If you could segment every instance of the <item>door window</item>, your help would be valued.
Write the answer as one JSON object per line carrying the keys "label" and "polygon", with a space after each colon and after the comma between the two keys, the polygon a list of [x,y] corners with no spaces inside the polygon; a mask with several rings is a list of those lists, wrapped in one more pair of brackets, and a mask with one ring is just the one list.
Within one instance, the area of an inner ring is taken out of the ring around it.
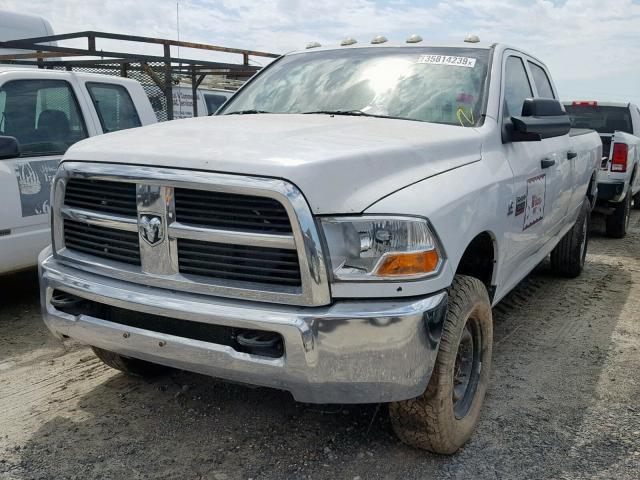
{"label": "door window", "polygon": [[543,68],[536,64],[532,62],[528,62],[534,83],[538,92],[538,95],[543,98],[555,98],[551,84],[547,75]]}
{"label": "door window", "polygon": [[204,94],[204,98],[207,106],[208,112],[211,114],[215,113],[220,107],[227,99],[228,97],[218,94]]}
{"label": "door window", "polygon": [[61,80],[15,80],[6,83],[0,87],[0,134],[15,137],[20,145],[23,156],[63,154],[69,146],[87,137],[86,127],[76,98],[69,84]]}
{"label": "door window", "polygon": [[522,112],[522,107],[525,99],[533,97],[533,93],[527,75],[523,62],[519,57],[511,56],[506,60],[505,73],[505,84],[504,105],[505,105],[503,117],[519,116]]}
{"label": "door window", "polygon": [[92,83],[85,84],[88,90],[93,103],[96,110],[104,133],[112,132],[141,126],[141,122],[130,95],[126,88],[121,85],[102,83]]}

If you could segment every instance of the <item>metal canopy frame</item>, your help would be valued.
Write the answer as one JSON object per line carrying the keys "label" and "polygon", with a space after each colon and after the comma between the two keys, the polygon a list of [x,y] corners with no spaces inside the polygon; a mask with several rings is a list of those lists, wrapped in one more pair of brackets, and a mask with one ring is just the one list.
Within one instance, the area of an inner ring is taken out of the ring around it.
{"label": "metal canopy frame", "polygon": [[[214,75],[224,77],[229,80],[246,80],[262,68],[248,64],[250,56],[276,58],[281,55],[266,52],[166,39],[92,31],[83,31],[71,33],[29,38],[0,42],[0,49],[26,50],[26,53],[4,54],[0,56],[0,64],[24,65],[45,68],[63,67],[71,72],[74,67],[110,70],[118,68],[121,76],[126,77],[129,71],[138,71],[146,73],[160,88],[165,96],[167,108],[167,119],[173,119],[173,102],[172,97],[173,75],[188,75],[191,81],[194,115],[198,116],[196,96],[197,89],[208,75]],[[96,39],[119,40],[117,41],[163,45],[163,56],[133,53],[124,51],[106,51],[96,49]],[[232,63],[205,61],[172,56],[171,47],[181,47],[204,51],[210,51],[242,55],[242,63]],[[87,42],[87,49],[52,45],[46,43],[64,40],[75,40],[84,38]],[[161,75],[149,65],[153,63],[163,63]],[[90,59],[81,59],[77,57],[99,57]]]}

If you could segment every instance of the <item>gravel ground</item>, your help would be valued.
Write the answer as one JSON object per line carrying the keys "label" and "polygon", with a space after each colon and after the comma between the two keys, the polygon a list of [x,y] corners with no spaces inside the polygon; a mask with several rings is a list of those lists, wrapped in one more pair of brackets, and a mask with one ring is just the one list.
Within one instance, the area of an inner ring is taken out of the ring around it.
{"label": "gravel ground", "polygon": [[152,381],[129,378],[102,365],[87,348],[72,344],[62,345],[48,335],[39,317],[35,272],[28,272],[0,280],[0,479],[124,478],[239,479],[311,478],[315,479],[424,478],[574,478],[640,479],[640,214],[633,212],[631,232],[623,241],[604,238],[601,226],[594,228],[586,270],[578,280],[554,279],[544,263],[494,310],[495,338],[493,378],[481,421],[471,441],[456,456],[442,457],[405,447],[393,437],[384,405],[339,406],[298,404],[285,392],[222,383],[207,377],[177,371]]}

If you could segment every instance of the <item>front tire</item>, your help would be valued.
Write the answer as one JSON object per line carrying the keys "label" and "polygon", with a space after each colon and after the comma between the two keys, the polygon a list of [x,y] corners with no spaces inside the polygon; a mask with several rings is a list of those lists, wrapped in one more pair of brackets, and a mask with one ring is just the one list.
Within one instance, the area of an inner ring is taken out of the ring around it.
{"label": "front tire", "polygon": [[120,355],[116,353],[92,346],[92,350],[101,361],[110,367],[121,371],[129,375],[143,377],[153,377],[161,374],[168,370],[168,367],[137,359]]}
{"label": "front tire", "polygon": [[414,447],[441,454],[453,454],[469,439],[479,418],[490,376],[493,337],[491,305],[486,288],[480,280],[469,276],[457,275],[450,287],[448,309],[435,366],[425,392],[417,398],[390,403],[389,410],[393,429],[402,442]]}
{"label": "front tire", "polygon": [[622,238],[626,235],[630,220],[630,214],[632,198],[630,189],[623,201],[616,204],[613,214],[606,217],[606,232],[608,236],[615,238]]}
{"label": "front tire", "polygon": [[580,275],[584,267],[588,247],[589,237],[589,233],[590,213],[591,209],[589,200],[585,198],[577,219],[574,225],[565,235],[551,253],[551,269],[557,275],[569,278],[574,278]]}

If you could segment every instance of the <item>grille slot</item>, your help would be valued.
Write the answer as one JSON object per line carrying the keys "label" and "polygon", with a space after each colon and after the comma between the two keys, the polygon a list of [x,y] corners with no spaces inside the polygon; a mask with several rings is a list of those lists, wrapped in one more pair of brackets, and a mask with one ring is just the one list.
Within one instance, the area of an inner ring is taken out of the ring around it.
{"label": "grille slot", "polygon": [[221,229],[266,233],[292,233],[290,221],[286,210],[282,204],[273,198],[241,195],[219,192],[175,188],[175,196],[176,219],[183,223]]}
{"label": "grille slot", "polygon": [[133,232],[103,227],[65,219],[64,224],[64,235],[65,245],[69,249],[107,259],[134,265],[141,265],[140,257],[139,240],[137,232]]}
{"label": "grille slot", "polygon": [[127,183],[101,180],[97,180],[77,178],[71,178],[68,183],[65,192],[65,203],[67,206],[105,213],[136,217],[137,214],[136,207],[136,185],[133,183]]}
{"label": "grille slot", "polygon": [[213,243],[184,239],[178,239],[178,247],[179,269],[181,273],[221,279],[249,282],[254,282],[272,285],[282,285],[296,287],[301,285],[301,278],[297,252],[294,250]]}

